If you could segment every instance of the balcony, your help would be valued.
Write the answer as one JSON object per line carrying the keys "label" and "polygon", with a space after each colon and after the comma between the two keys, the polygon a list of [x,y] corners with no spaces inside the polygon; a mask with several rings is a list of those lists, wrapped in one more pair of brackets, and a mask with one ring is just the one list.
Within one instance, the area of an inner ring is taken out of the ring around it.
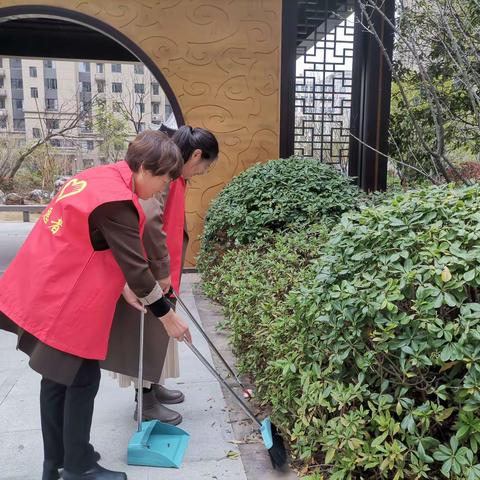
{"label": "balcony", "polygon": [[0,118],[5,118],[7,115],[7,110],[4,108],[0,108]]}
{"label": "balcony", "polygon": [[162,122],[163,120],[164,119],[162,114],[152,114],[152,122]]}
{"label": "balcony", "polygon": [[98,73],[98,72],[93,75],[95,75],[94,77],[96,81],[105,81],[105,73]]}
{"label": "balcony", "polygon": [[0,98],[8,96],[7,95],[7,93],[5,88],[0,88]]}

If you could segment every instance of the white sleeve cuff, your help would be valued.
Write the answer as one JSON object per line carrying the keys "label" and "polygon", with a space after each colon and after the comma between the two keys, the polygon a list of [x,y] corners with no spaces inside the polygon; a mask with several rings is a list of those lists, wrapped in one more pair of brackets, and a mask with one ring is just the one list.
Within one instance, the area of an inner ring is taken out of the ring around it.
{"label": "white sleeve cuff", "polygon": [[143,305],[149,305],[157,301],[161,298],[163,297],[163,293],[162,289],[158,283],[156,281],[155,286],[151,292],[146,296],[138,299],[142,302]]}

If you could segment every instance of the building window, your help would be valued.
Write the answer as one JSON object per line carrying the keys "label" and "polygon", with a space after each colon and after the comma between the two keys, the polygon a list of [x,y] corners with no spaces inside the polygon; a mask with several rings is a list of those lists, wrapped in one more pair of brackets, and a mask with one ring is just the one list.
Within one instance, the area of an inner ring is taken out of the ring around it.
{"label": "building window", "polygon": [[62,144],[61,139],[55,138],[54,138],[50,140],[50,142],[51,146],[59,148],[63,145]]}
{"label": "building window", "polygon": [[90,113],[92,105],[90,101],[83,101],[81,102],[80,103],[80,109],[82,113]]}
{"label": "building window", "polygon": [[14,131],[20,131],[24,132],[25,130],[25,120],[23,119],[14,119],[13,122],[13,127]]}
{"label": "building window", "polygon": [[143,64],[134,64],[134,73],[136,74],[143,75],[144,73],[144,68]]}
{"label": "building window", "polygon": [[31,87],[31,98],[38,98],[38,88],[36,87]]}
{"label": "building window", "polygon": [[37,78],[37,67],[31,66],[30,65],[29,70],[30,77],[35,78]]}
{"label": "building window", "polygon": [[121,73],[121,64],[112,64],[111,69],[113,74],[114,73]]}
{"label": "building window", "polygon": [[79,72],[85,73],[89,73],[90,71],[90,63],[88,62],[80,62],[79,67]]}
{"label": "building window", "polygon": [[18,138],[20,139],[16,139],[15,144],[16,147],[24,147],[26,144],[26,139],[24,138]]}
{"label": "building window", "polygon": [[11,68],[22,68],[21,59],[16,58],[12,58],[11,61],[10,66],[11,64]]}
{"label": "building window", "polygon": [[35,128],[35,126],[32,130],[32,134],[34,138],[40,138],[41,136],[41,132],[40,128]]}
{"label": "building window", "polygon": [[46,110],[57,110],[58,108],[58,100],[56,99],[46,99],[45,102],[46,106]]}
{"label": "building window", "polygon": [[94,141],[92,140],[85,140],[83,141],[82,142],[82,146],[83,150],[85,150],[92,151],[94,148]]}
{"label": "building window", "polygon": [[0,78],[0,88],[4,88],[4,78]]}
{"label": "building window", "polygon": [[112,92],[115,93],[122,93],[122,83],[118,82],[113,82],[112,85]]}
{"label": "building window", "polygon": [[46,85],[47,89],[56,90],[57,88],[57,79],[53,78],[47,78],[46,81]]}
{"label": "building window", "polygon": [[172,113],[173,113],[172,107],[168,104],[166,104],[165,107],[165,118],[167,118],[167,120]]}
{"label": "building window", "polygon": [[18,78],[12,78],[11,81],[12,89],[23,89],[23,80]]}
{"label": "building window", "polygon": [[49,130],[53,130],[58,129],[60,128],[60,124],[58,119],[46,119],[46,128]]}
{"label": "building window", "polygon": [[15,108],[19,110],[23,109],[23,100],[21,99],[16,99],[14,104],[15,104]]}
{"label": "building window", "polygon": [[0,98],[0,109],[5,109],[5,100],[4,98]]}
{"label": "building window", "polygon": [[44,60],[44,67],[46,68],[55,69],[56,67],[55,61],[51,60]]}
{"label": "building window", "polygon": [[152,103],[152,113],[155,114],[159,114],[160,112],[160,103]]}
{"label": "building window", "polygon": [[117,113],[118,113],[122,111],[121,104],[120,102],[113,102],[113,111]]}
{"label": "building window", "polygon": [[145,131],[146,127],[146,124],[143,122],[142,121],[139,125],[139,132],[141,132]]}
{"label": "building window", "polygon": [[152,83],[152,94],[155,95],[159,95],[159,84],[157,83]]}
{"label": "building window", "polygon": [[97,92],[100,93],[104,93],[105,91],[105,82],[101,81],[97,81],[96,86],[97,84]]}
{"label": "building window", "polygon": [[96,66],[96,73],[99,73],[103,74],[104,72],[104,64],[102,63],[97,63]]}
{"label": "building window", "polygon": [[81,82],[81,88],[82,92],[91,92],[91,82]]}
{"label": "building window", "polygon": [[81,124],[80,125],[80,129],[82,133],[88,133],[92,132],[92,124],[89,122],[85,122]]}
{"label": "building window", "polygon": [[7,127],[7,122],[6,118],[0,118],[0,129],[6,129]]}
{"label": "building window", "polygon": [[140,83],[135,83],[134,85],[134,89],[135,93],[140,94],[144,94],[145,92],[145,88],[144,84]]}
{"label": "building window", "polygon": [[137,111],[139,114],[143,114],[145,111],[145,104],[141,102],[140,103],[136,103],[136,107]]}

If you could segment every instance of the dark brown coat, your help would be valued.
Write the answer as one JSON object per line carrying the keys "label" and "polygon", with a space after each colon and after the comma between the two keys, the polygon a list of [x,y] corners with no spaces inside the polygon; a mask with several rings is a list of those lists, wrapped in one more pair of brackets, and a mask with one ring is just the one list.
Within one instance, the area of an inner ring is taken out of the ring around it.
{"label": "dark brown coat", "polygon": [[[118,302],[112,326],[109,343],[109,349],[106,360],[100,363],[102,368],[107,370],[136,378],[138,373],[139,324],[140,312],[127,304],[122,297]],[[143,241],[151,270],[157,280],[167,277],[170,273],[168,251],[166,241],[166,236],[163,230],[163,204],[168,191],[161,200],[153,199],[141,202],[146,216],[146,220]],[[144,356],[144,380],[154,383],[159,383],[167,351],[169,340],[161,321],[150,312],[145,315]],[[189,236],[184,230],[183,259],[184,259]]]}

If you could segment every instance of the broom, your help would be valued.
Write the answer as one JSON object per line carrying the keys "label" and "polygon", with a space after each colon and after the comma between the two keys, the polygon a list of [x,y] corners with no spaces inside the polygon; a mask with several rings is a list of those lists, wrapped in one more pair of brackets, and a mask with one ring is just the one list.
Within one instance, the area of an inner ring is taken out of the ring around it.
{"label": "broom", "polygon": [[286,451],[282,437],[279,435],[277,427],[272,422],[268,416],[262,421],[258,420],[255,415],[226,381],[204,357],[193,344],[186,341],[184,342],[190,349],[219,382],[221,382],[236,399],[240,406],[251,420],[258,425],[265,446],[267,450],[273,467],[280,469],[286,464],[287,458]]}
{"label": "broom", "polygon": [[[287,461],[287,455],[283,439],[280,435],[276,426],[272,422],[268,416],[261,422],[250,409],[245,402],[232,388],[228,383],[203,356],[193,344],[186,341],[184,342],[188,347],[217,380],[224,385],[231,394],[237,401],[240,406],[250,419],[258,426],[265,446],[268,452],[273,468],[278,469],[282,469],[285,465]],[[171,288],[167,295],[167,299],[173,297],[177,299],[182,308],[192,320],[204,338],[217,354],[239,385],[248,396],[251,397],[250,393],[243,385],[233,370],[219,352],[193,315],[180,298]]]}

